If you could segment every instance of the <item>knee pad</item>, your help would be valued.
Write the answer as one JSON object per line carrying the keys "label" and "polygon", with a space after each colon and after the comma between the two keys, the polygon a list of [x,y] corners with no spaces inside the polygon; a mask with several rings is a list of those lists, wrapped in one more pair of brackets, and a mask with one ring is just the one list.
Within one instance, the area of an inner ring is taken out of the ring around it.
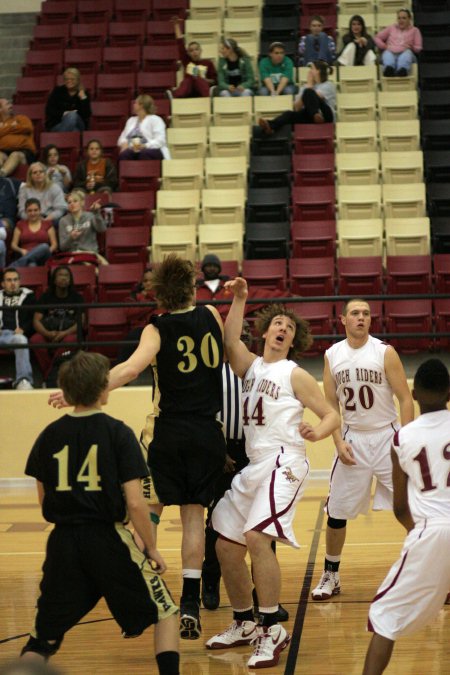
{"label": "knee pad", "polygon": [[342,519],[337,519],[330,517],[328,517],[327,525],[332,529],[341,529],[346,527],[347,521]]}
{"label": "knee pad", "polygon": [[58,651],[63,640],[63,637],[52,640],[46,640],[40,639],[30,636],[30,637],[27,643],[24,647],[21,652],[21,656],[27,652],[33,652],[37,653],[43,657],[47,660],[52,656]]}

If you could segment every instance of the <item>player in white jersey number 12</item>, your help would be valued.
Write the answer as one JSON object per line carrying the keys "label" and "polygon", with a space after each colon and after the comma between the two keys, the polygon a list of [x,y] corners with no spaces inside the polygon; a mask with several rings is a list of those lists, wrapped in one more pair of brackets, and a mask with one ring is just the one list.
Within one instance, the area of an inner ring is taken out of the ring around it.
{"label": "player in white jersey number 12", "polygon": [[368,629],[374,633],[367,654],[363,675],[380,675],[388,665],[396,638],[414,633],[435,618],[444,603],[450,584],[450,445],[450,411],[446,408],[450,397],[450,379],[447,367],[438,359],[430,359],[419,367],[414,380],[413,396],[419,403],[421,416],[401,429],[394,437],[392,452],[394,491],[394,513],[408,533],[399,559],[392,567],[379,589],[369,611]]}
{"label": "player in white jersey number 12", "polygon": [[[339,426],[339,416],[325,400],[314,378],[289,358],[295,358],[311,344],[311,338],[308,323],[281,305],[272,305],[261,313],[257,326],[264,341],[263,357],[251,353],[240,339],[244,311],[247,295],[247,285],[245,279],[237,278],[226,283],[234,298],[225,326],[225,344],[231,367],[242,380],[243,420],[249,464],[233,478],[231,486],[212,513],[212,525],[219,535],[216,547],[226,588],[233,610],[233,624],[223,632],[209,639],[206,646],[210,649],[220,649],[254,643],[255,649],[248,662],[249,668],[261,668],[276,665],[280,654],[289,641],[289,635],[277,621],[281,581],[280,568],[271,546],[272,539],[298,548],[292,526],[296,505],[302,496],[309,471],[304,440],[316,441],[326,437]],[[252,582],[244,559],[248,548],[252,562],[254,582],[259,601],[259,627],[254,622],[252,595]],[[302,421],[304,407],[309,407],[321,420],[315,427]]]}

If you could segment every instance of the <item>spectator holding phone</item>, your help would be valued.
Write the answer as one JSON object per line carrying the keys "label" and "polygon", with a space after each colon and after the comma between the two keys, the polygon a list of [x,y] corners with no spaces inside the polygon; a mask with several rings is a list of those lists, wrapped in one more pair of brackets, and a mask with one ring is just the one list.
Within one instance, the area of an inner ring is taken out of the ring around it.
{"label": "spectator holding phone", "polygon": [[91,111],[90,101],[88,92],[84,88],[81,82],[81,75],[78,69],[74,68],[68,68],[63,72],[64,84],[60,86],[56,86],[51,93],[47,101],[45,113],[45,127],[47,131],[83,131],[88,128]]}

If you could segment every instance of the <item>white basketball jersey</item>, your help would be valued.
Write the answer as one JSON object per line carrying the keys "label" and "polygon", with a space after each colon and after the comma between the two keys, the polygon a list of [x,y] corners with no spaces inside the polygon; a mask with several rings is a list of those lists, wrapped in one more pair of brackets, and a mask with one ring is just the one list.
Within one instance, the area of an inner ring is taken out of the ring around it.
{"label": "white basketball jersey", "polygon": [[440,518],[450,522],[450,410],[442,410],[420,415],[417,419],[403,427],[394,435],[394,448],[398,455],[400,465],[408,476],[408,501],[412,517],[415,522],[425,519]]}
{"label": "white basketball jersey", "polygon": [[378,339],[369,335],[368,340],[364,346],[356,349],[351,348],[347,339],[335,344],[326,351],[331,373],[336,385],[336,393],[341,406],[342,417],[344,424],[361,431],[369,431],[385,427],[397,420],[397,414],[393,399],[392,389],[387,380],[384,367],[384,359],[387,346]]}
{"label": "white basketball jersey", "polygon": [[266,363],[261,356],[253,361],[243,380],[242,393],[244,433],[246,440],[246,452],[250,460],[255,460],[270,451],[278,453],[281,447],[287,452],[292,451],[305,455],[305,445],[298,428],[303,418],[303,406],[294,394],[291,383],[291,375],[294,368],[298,367],[295,362],[285,359],[272,363]]}

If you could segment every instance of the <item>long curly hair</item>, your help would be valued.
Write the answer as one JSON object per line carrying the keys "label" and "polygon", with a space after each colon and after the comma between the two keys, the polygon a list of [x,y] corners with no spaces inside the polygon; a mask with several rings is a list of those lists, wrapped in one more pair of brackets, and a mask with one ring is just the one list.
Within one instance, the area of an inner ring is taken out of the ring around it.
{"label": "long curly hair", "polygon": [[295,323],[296,329],[293,343],[288,353],[288,358],[293,360],[298,361],[303,353],[312,345],[313,341],[310,329],[309,322],[302,318],[292,310],[287,308],[283,305],[275,303],[267,306],[257,314],[256,327],[258,333],[261,337],[267,331],[274,318],[278,316],[286,316]]}

